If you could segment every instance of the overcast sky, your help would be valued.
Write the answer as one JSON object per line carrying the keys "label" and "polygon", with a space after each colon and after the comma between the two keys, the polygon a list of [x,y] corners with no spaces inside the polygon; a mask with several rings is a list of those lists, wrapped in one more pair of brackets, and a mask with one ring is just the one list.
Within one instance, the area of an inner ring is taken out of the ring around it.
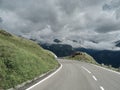
{"label": "overcast sky", "polygon": [[[120,49],[115,47],[114,42],[120,40],[120,0],[0,0],[0,28],[4,29],[12,33],[17,34],[23,35],[25,37],[37,39],[37,40],[47,42],[52,42],[55,38],[59,39],[63,41],[63,43],[67,43],[73,45],[74,47],[85,46],[83,47],[102,49]],[[72,40],[76,40],[79,42],[72,42]]]}

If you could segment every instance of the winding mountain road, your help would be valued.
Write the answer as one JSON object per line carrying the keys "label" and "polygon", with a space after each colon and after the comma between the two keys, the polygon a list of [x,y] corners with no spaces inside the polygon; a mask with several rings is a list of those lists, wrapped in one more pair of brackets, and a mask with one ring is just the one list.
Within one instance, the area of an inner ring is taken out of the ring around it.
{"label": "winding mountain road", "polygon": [[45,79],[41,82],[37,84],[32,86],[25,90],[120,90],[120,73],[115,72],[107,69],[87,63],[78,61],[66,60],[64,60],[60,59],[59,62],[61,63],[62,67],[55,73],[49,77]]}

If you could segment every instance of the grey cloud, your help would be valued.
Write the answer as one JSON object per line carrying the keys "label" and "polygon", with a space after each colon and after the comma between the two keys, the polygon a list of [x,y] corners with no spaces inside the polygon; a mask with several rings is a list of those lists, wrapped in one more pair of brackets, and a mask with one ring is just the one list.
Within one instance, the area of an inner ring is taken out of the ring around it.
{"label": "grey cloud", "polygon": [[[24,27],[21,26],[22,32],[27,32],[28,31],[28,32],[31,31],[31,26],[37,26],[37,27],[33,29],[35,30],[37,29],[38,30],[42,29],[46,27],[46,25],[51,25],[54,31],[59,28],[56,27],[60,27],[59,24],[58,20],[57,19],[57,15],[56,6],[50,1],[54,1],[55,0],[48,1],[50,0],[35,0],[37,1],[31,0],[13,0],[10,2],[7,0],[3,0],[1,5],[0,6],[1,10],[12,12],[18,16],[19,18],[20,19],[24,21],[24,23],[28,26],[27,28],[29,29],[26,31],[25,31],[26,27],[26,26]],[[18,22],[21,23],[23,22]]]}
{"label": "grey cloud", "polygon": [[119,7],[116,11],[116,19],[119,20],[120,18],[120,9]]}
{"label": "grey cloud", "polygon": [[0,29],[2,28],[2,24],[1,26],[3,20],[2,19],[0,16]]}
{"label": "grey cloud", "polygon": [[104,9],[102,10],[111,10],[113,8],[109,6],[111,5],[105,4],[104,4],[102,8]]}
{"label": "grey cloud", "polygon": [[105,33],[113,31],[119,31],[120,29],[120,24],[119,26],[120,23],[111,22],[110,20],[110,22],[108,21],[106,22],[101,23],[101,25],[98,25],[96,29],[95,30],[100,33]]}
{"label": "grey cloud", "polygon": [[96,6],[97,6],[97,5],[102,3],[104,0],[58,0],[58,5],[59,5],[61,10],[65,12],[65,13],[69,15],[72,14],[73,14],[73,12],[77,9],[81,11],[83,11],[85,8],[93,6],[91,7]]}
{"label": "grey cloud", "polygon": [[17,11],[17,14],[21,16],[25,19],[27,19],[33,22],[34,23],[42,22],[40,23],[44,22],[43,23],[45,22],[49,24],[51,23],[49,22],[54,23],[56,23],[56,16],[57,16],[55,11],[53,7],[50,5],[49,6],[49,1],[48,0],[42,1],[42,5],[40,1],[41,0],[36,0],[39,1],[38,4],[32,0],[31,1],[33,2],[31,4],[27,6],[28,7],[23,9],[25,10]]}
{"label": "grey cloud", "polygon": [[[118,11],[120,10],[118,5],[116,2],[113,6],[112,3],[107,0],[10,0],[0,0],[0,10],[2,21],[2,22],[1,26],[9,31],[13,33],[20,34],[26,37],[31,38],[35,38],[39,40],[49,42],[53,41],[53,39],[57,38],[63,40],[68,43],[72,43],[74,46],[74,43],[69,41],[74,39],[81,42],[82,42],[83,46],[85,41],[92,46],[91,41],[99,42],[96,45],[100,43],[101,46],[101,42],[110,42],[110,39],[114,40],[116,39],[112,39],[113,37],[111,37],[114,33],[114,36],[118,34],[114,32],[116,32],[120,30],[120,21],[116,19],[115,21],[115,17],[114,15],[110,17],[110,11],[112,10],[116,12],[116,17],[120,16]],[[79,46],[80,43],[76,45]],[[107,34],[109,37],[106,37]],[[120,38],[120,36],[116,38]],[[120,33],[120,32],[118,32],[119,35]],[[104,3],[107,2],[109,3]],[[102,9],[103,6],[103,11]],[[112,33],[112,34],[108,34],[111,33]],[[86,43],[84,44],[87,45]]]}
{"label": "grey cloud", "polygon": [[69,14],[73,13],[76,8],[78,7],[80,2],[78,1],[80,0],[73,0],[75,1],[71,0],[59,0],[59,2],[58,2],[61,10],[64,11],[65,11],[65,13]]}
{"label": "grey cloud", "polygon": [[2,23],[2,21],[3,21],[1,17],[0,18],[0,23]]}
{"label": "grey cloud", "polygon": [[119,8],[120,6],[119,7],[120,3],[120,0],[112,0],[112,1],[103,5],[103,9],[105,10],[109,10]]}
{"label": "grey cloud", "polygon": [[103,10],[108,10],[108,11],[112,10],[115,11],[116,15],[116,19],[119,19],[120,17],[120,0],[112,0],[112,1],[103,5]]}

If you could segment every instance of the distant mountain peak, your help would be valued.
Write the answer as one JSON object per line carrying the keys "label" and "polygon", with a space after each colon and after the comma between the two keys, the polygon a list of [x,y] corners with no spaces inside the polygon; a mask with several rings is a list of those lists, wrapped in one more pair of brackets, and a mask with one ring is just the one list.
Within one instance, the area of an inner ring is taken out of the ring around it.
{"label": "distant mountain peak", "polygon": [[120,47],[120,40],[119,40],[115,42],[116,46],[115,44],[116,47]]}
{"label": "distant mountain peak", "polygon": [[52,40],[56,43],[58,43],[62,42],[62,41],[58,39],[56,39]]}

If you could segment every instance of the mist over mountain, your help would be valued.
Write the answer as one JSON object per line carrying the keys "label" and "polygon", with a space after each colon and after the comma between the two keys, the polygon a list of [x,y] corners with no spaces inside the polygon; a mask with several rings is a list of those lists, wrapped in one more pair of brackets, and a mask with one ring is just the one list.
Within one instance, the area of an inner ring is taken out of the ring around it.
{"label": "mist over mountain", "polygon": [[19,35],[23,36],[30,39],[31,38],[42,42],[49,43],[53,43],[53,39],[58,39],[62,41],[63,43],[61,44],[68,44],[73,46],[74,47],[82,47],[95,49],[104,50],[120,50],[120,48],[116,46],[113,42],[118,41],[120,38],[120,0],[35,0],[12,0],[12,3],[8,0],[0,0],[0,28],[7,30],[9,32]]}
{"label": "mist over mountain", "polygon": [[92,56],[98,63],[102,64],[102,63],[106,65],[112,65],[112,66],[117,68],[120,67],[120,59],[119,61],[120,57],[120,51],[105,50],[101,50],[86,48],[83,47],[75,48],[70,45],[66,44],[56,44],[58,43],[54,44],[50,44],[46,43],[42,44],[39,43],[39,45],[40,45],[45,49],[47,49],[53,52],[59,57],[69,56],[73,54],[74,52],[79,51],[85,52]]}

